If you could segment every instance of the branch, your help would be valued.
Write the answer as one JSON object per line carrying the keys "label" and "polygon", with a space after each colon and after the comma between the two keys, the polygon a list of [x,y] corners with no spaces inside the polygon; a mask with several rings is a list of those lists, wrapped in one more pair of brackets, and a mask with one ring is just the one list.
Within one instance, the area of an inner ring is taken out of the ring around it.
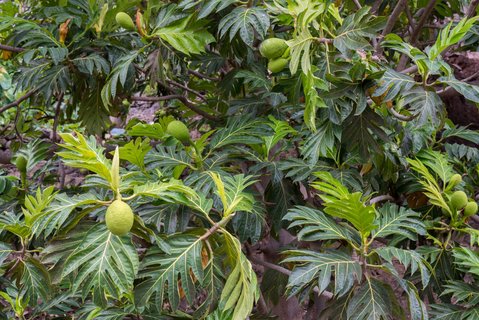
{"label": "branch", "polygon": [[391,32],[397,20],[404,9],[405,9],[407,0],[400,0],[395,7],[390,16],[385,27],[382,32],[381,36],[376,46],[376,50],[378,54],[382,54],[382,49],[380,46],[380,44],[384,37]]}
{"label": "branch", "polygon": [[176,99],[181,101],[186,107],[207,119],[216,122],[220,121],[220,119],[202,110],[191,102],[185,97],[181,95],[173,94],[175,95],[170,95],[154,97],[148,96],[133,96],[132,95],[131,100],[136,101],[147,101],[151,102],[171,100]]}
{"label": "branch", "polygon": [[333,43],[333,40],[332,39],[317,37],[316,37],[312,39],[315,39],[313,40],[319,43],[323,43],[328,44]]}
{"label": "branch", "polygon": [[[476,72],[470,76],[465,78],[460,81],[465,82],[466,82],[476,78],[479,76],[479,71]],[[440,90],[439,90],[436,92],[438,95],[442,95],[453,89],[453,88],[449,86],[444,89]]]}
{"label": "branch", "polygon": [[212,81],[218,81],[221,79],[210,77],[199,72],[194,70],[188,70],[188,73],[193,75],[199,78],[200,78]]}
{"label": "branch", "polygon": [[437,0],[430,0],[427,5],[420,19],[417,24],[415,29],[414,29],[412,34],[410,40],[411,45],[414,45],[421,31],[429,16],[432,12],[435,6]]}
{"label": "branch", "polygon": [[413,120],[420,114],[418,113],[411,116],[405,116],[399,113],[393,108],[388,108],[389,112],[396,118],[402,121],[406,121],[408,122]]}
{"label": "branch", "polygon": [[206,97],[199,92],[177,82],[169,79],[165,80],[170,84],[183,89],[197,96],[202,100],[205,102],[207,102],[207,101]]}
{"label": "branch", "polygon": [[[249,254],[248,258],[250,261],[254,263],[286,275],[289,276],[292,274],[292,271],[280,266],[257,258],[250,255]],[[328,299],[330,299],[334,297],[333,293],[326,291],[320,292],[318,287],[316,285],[313,289],[313,290],[316,294],[321,295]]]}
{"label": "branch", "polygon": [[[409,40],[410,44],[414,46],[419,35],[422,30],[423,27],[433,10],[435,6],[437,0],[430,0],[427,5],[421,17],[413,31]],[[402,55],[397,68],[399,71],[404,69],[409,59],[406,55]]]}
{"label": "branch", "polygon": [[469,18],[467,19],[474,17],[476,14],[476,10],[479,4],[479,0],[472,0],[469,6],[466,11],[466,18]]}
{"label": "branch", "polygon": [[31,90],[17,100],[4,106],[0,108],[0,114],[9,109],[15,107],[19,106],[22,102],[30,97],[38,91],[38,89],[33,89],[35,90]]}
{"label": "branch", "polygon": [[3,50],[18,53],[25,51],[25,49],[23,48],[10,46],[8,45],[0,44],[0,49]]}
{"label": "branch", "polygon": [[396,200],[390,195],[382,195],[375,197],[369,200],[369,202],[371,205],[379,202],[388,201],[392,201]]}

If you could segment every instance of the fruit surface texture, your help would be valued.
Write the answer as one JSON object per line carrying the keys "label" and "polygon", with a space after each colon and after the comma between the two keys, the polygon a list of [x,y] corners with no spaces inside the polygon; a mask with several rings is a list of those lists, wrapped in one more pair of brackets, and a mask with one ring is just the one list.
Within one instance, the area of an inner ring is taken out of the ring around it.
{"label": "fruit surface texture", "polygon": [[468,202],[464,209],[464,216],[468,217],[476,214],[478,210],[478,206],[476,202],[475,201],[472,201]]}
{"label": "fruit surface texture", "polygon": [[270,60],[268,64],[268,70],[273,73],[279,72],[283,70],[288,64],[288,60],[284,58],[277,58],[279,59]]}
{"label": "fruit surface texture", "polygon": [[462,191],[456,191],[452,194],[451,199],[451,203],[455,209],[461,209],[465,207],[468,202],[468,199],[466,194]]}
{"label": "fruit surface texture", "polygon": [[113,235],[121,236],[127,234],[131,229],[133,225],[134,219],[134,215],[130,206],[126,203],[121,200],[115,200],[108,208],[106,213],[105,220],[107,227]]}
{"label": "fruit surface texture", "polygon": [[189,131],[185,124],[180,121],[177,120],[173,121],[168,124],[166,132],[170,135],[182,142],[184,143],[189,141],[190,139]]}
{"label": "fruit surface texture", "polygon": [[458,185],[458,184],[462,182],[462,176],[459,174],[454,174],[449,181],[449,185],[450,183],[451,187],[454,187]]}
{"label": "fruit surface texture", "polygon": [[134,24],[132,19],[129,15],[124,12],[119,12],[116,16],[115,18],[117,23],[122,27],[125,29],[130,30],[134,30],[136,29],[135,24]]}
{"label": "fruit surface texture", "polygon": [[288,46],[285,40],[277,38],[270,38],[263,41],[260,47],[260,54],[264,57],[270,59],[275,59],[281,57],[288,47]]}

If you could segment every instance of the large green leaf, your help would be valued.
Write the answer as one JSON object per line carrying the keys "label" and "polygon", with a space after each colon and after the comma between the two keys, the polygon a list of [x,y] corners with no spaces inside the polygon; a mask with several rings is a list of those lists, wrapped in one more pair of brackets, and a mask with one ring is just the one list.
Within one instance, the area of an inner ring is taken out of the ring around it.
{"label": "large green leaf", "polygon": [[229,32],[229,37],[231,41],[238,32],[244,43],[251,47],[252,47],[256,34],[262,40],[270,25],[269,15],[262,8],[254,7],[237,7],[227,15],[221,19],[218,27],[221,38],[222,37]]}
{"label": "large green leaf", "polygon": [[360,233],[362,237],[368,237],[371,231],[377,228],[375,221],[375,215],[376,213],[374,207],[365,204],[365,202],[362,198],[362,194],[358,192],[351,193],[336,179],[328,172],[321,171],[314,174],[321,180],[312,184],[312,186],[321,192],[319,196],[324,202],[325,207],[324,212],[332,216],[344,219],[350,222]]}
{"label": "large green leaf", "polygon": [[359,246],[361,241],[359,235],[355,231],[343,226],[339,224],[333,219],[327,216],[319,210],[302,206],[298,206],[288,211],[288,215],[285,215],[283,219],[291,222],[288,228],[301,227],[297,235],[298,239],[302,241],[334,240],[339,240],[352,241]]}
{"label": "large green leaf", "polygon": [[203,243],[201,239],[195,236],[178,234],[169,238],[167,242],[171,249],[168,254],[164,253],[157,247],[153,247],[147,251],[147,255],[142,259],[139,276],[141,281],[135,288],[135,298],[136,304],[140,307],[148,306],[153,301],[158,310],[162,310],[164,298],[169,301],[173,310],[177,309],[181,300],[180,291],[181,287],[188,302],[192,303],[196,293],[196,282],[202,284],[204,276],[204,270],[202,264],[202,255]]}
{"label": "large green leaf", "polygon": [[354,13],[348,16],[344,19],[343,23],[339,28],[333,42],[334,45],[341,53],[346,54],[349,49],[355,51],[359,48],[364,50],[371,47],[367,39],[370,39],[376,36],[376,32],[382,28],[386,21],[385,17],[375,17],[368,12],[370,8],[366,6]]}
{"label": "large green leaf", "polygon": [[411,250],[407,250],[393,247],[382,247],[375,249],[375,252],[383,259],[387,261],[392,264],[394,259],[403,265],[406,272],[409,267],[411,275],[412,275],[419,271],[421,276],[421,280],[424,288],[428,285],[430,279],[432,267],[430,265],[419,253]]}
{"label": "large green leaf", "polygon": [[291,262],[299,264],[294,269],[288,280],[288,289],[290,296],[297,294],[308,288],[312,289],[314,286],[318,286],[320,293],[328,289],[332,281],[332,290],[335,296],[340,297],[349,292],[356,282],[360,282],[362,278],[362,269],[360,264],[349,255],[340,251],[334,251],[322,253],[306,250],[289,250],[284,253],[289,256],[283,262]]}
{"label": "large green leaf", "polygon": [[[95,303],[102,306],[106,306],[106,300],[108,295],[117,296],[121,294],[130,292],[133,288],[133,282],[137,274],[139,262],[137,253],[129,237],[125,236],[119,237],[114,235],[108,230],[104,224],[97,224],[85,232],[77,232],[73,231],[69,236],[70,240],[79,240],[77,247],[66,258],[65,266],[62,272],[62,279],[70,275],[72,278],[71,286],[73,291],[81,290],[83,298],[89,295],[91,290]],[[61,250],[61,247],[56,249]]]}
{"label": "large green leaf", "polygon": [[72,134],[66,133],[59,134],[65,143],[59,145],[66,150],[56,153],[63,158],[63,162],[67,165],[76,168],[84,168],[97,174],[108,182],[111,182],[111,161],[107,159],[103,153],[104,148],[97,145],[97,143],[93,136],[92,136],[87,140],[84,136],[77,132],[76,137]]}
{"label": "large green leaf", "polygon": [[426,232],[424,224],[420,219],[420,214],[410,209],[398,206],[394,204],[387,203],[378,210],[378,217],[376,221],[378,228],[372,231],[372,239],[379,237],[386,237],[392,235],[400,235],[413,240],[417,239],[417,235],[425,235]]}
{"label": "large green leaf", "polygon": [[224,311],[232,311],[232,320],[242,320],[247,318],[250,314],[255,303],[259,297],[258,287],[256,275],[252,268],[251,264],[241,251],[241,246],[240,241],[224,230],[223,234],[224,248],[221,249],[228,255],[229,266],[231,271],[227,278],[220,297],[219,308]]}
{"label": "large green leaf", "polygon": [[215,41],[215,39],[206,29],[204,21],[192,21],[191,16],[186,18],[166,27],[160,27],[153,30],[152,35],[160,37],[175,49],[187,55],[205,53],[205,47],[210,43]]}
{"label": "large green leaf", "polygon": [[233,117],[228,120],[226,127],[219,130],[213,135],[210,144],[210,148],[213,150],[232,144],[250,144],[261,143],[263,142],[262,137],[264,137],[269,130],[263,122],[259,120],[252,120],[247,117]]}
{"label": "large green leaf", "polygon": [[393,306],[392,301],[396,300],[393,293],[385,287],[386,285],[375,279],[367,277],[366,279],[359,289],[354,295],[348,305],[347,310],[347,314],[348,320],[370,320],[389,319],[393,318]]}

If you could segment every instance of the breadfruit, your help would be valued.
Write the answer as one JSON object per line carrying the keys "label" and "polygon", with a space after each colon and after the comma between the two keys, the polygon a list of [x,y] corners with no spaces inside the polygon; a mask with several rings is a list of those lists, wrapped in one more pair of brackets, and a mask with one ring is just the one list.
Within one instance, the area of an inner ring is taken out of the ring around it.
{"label": "breadfruit", "polygon": [[117,236],[121,236],[127,234],[131,229],[133,225],[134,219],[134,215],[130,206],[126,203],[121,200],[114,200],[111,204],[107,209],[105,219],[106,225],[110,232]]}
{"label": "breadfruit", "polygon": [[124,12],[118,12],[115,18],[117,23],[122,27],[125,29],[133,31],[134,30],[136,30],[135,24],[134,24],[132,19],[129,15]]}
{"label": "breadfruit", "polygon": [[168,124],[166,132],[167,133],[177,139],[183,143],[185,143],[189,142],[190,138],[189,131],[185,124],[183,122],[176,120],[174,120]]}
{"label": "breadfruit", "polygon": [[273,59],[281,57],[288,47],[288,46],[285,40],[277,38],[270,38],[265,40],[261,43],[259,51],[262,56],[269,59]]}
{"label": "breadfruit", "polygon": [[454,174],[449,181],[449,186],[452,188],[456,186],[460,183],[462,182],[462,176],[459,174]]}
{"label": "breadfruit", "polygon": [[467,203],[464,209],[464,211],[463,213],[465,217],[469,217],[476,214],[478,210],[478,206],[476,202],[475,201],[471,201]]}
{"label": "breadfruit", "polygon": [[467,195],[462,191],[455,191],[452,195],[450,200],[452,205],[454,208],[459,210],[465,207],[468,201]]}
{"label": "breadfruit", "polygon": [[277,58],[279,59],[270,60],[268,64],[268,70],[273,73],[279,72],[283,70],[288,64],[288,60],[284,58]]}
{"label": "breadfruit", "polygon": [[20,155],[22,156],[18,156],[15,161],[15,164],[17,168],[20,172],[25,172],[27,167],[27,160],[24,156]]}

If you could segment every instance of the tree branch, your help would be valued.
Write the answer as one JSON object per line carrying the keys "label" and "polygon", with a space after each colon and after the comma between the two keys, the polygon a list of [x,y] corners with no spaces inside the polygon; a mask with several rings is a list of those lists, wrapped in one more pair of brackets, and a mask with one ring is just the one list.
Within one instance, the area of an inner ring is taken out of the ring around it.
{"label": "tree branch", "polygon": [[469,18],[467,19],[474,17],[476,14],[476,10],[479,4],[479,0],[472,0],[469,6],[466,11],[466,18]]}
{"label": "tree branch", "polygon": [[[292,273],[292,271],[278,265],[259,259],[249,254],[248,258],[250,261],[256,264],[260,265],[269,269],[274,270],[285,275],[290,276]],[[316,285],[313,289],[314,292],[319,295],[320,294],[326,298],[329,299],[333,298],[333,293],[326,291],[320,292],[318,287]]]}
{"label": "tree branch", "polygon": [[151,102],[171,100],[176,99],[181,101],[186,107],[207,119],[216,122],[220,121],[221,120],[217,117],[206,112],[202,110],[197,106],[191,102],[184,96],[176,94],[171,94],[173,95],[160,96],[156,97],[146,96],[133,96],[132,95],[131,100],[136,101],[147,101]]}
{"label": "tree branch", "polygon": [[388,108],[389,112],[396,118],[402,121],[411,121],[415,119],[419,114],[420,113],[415,114],[411,116],[405,116],[399,113],[393,108]]}
{"label": "tree branch", "polygon": [[376,46],[376,50],[378,54],[382,54],[382,49],[380,46],[380,44],[384,37],[391,32],[397,20],[404,9],[406,5],[407,0],[399,0],[397,4],[393,10],[389,18],[385,27],[382,32],[381,36]]}
{"label": "tree branch", "polygon": [[[430,0],[427,5],[421,17],[413,31],[409,40],[409,43],[414,46],[421,31],[423,27],[433,10],[435,6],[437,0]],[[403,70],[405,67],[409,59],[406,55],[402,55],[398,64],[397,69],[399,71]]]}
{"label": "tree branch", "polygon": [[25,51],[25,49],[23,48],[10,46],[8,45],[0,44],[0,50],[3,50],[18,53]]}
{"label": "tree branch", "polygon": [[199,92],[190,88],[185,85],[179,83],[175,81],[169,79],[165,80],[170,84],[177,87],[181,88],[199,97],[202,101],[207,102],[207,101],[206,97]]}
{"label": "tree branch", "polygon": [[193,75],[199,78],[208,80],[213,81],[218,81],[221,79],[210,77],[199,72],[194,70],[188,70],[188,73]]}
{"label": "tree branch", "polygon": [[390,195],[379,195],[381,196],[377,196],[369,200],[369,202],[371,205],[379,202],[388,201],[392,201],[396,200]]}
{"label": "tree branch", "polygon": [[39,90],[35,89],[33,90],[31,90],[28,92],[26,94],[15,101],[4,106],[0,108],[0,114],[7,110],[11,108],[16,107],[25,100],[29,98]]}

